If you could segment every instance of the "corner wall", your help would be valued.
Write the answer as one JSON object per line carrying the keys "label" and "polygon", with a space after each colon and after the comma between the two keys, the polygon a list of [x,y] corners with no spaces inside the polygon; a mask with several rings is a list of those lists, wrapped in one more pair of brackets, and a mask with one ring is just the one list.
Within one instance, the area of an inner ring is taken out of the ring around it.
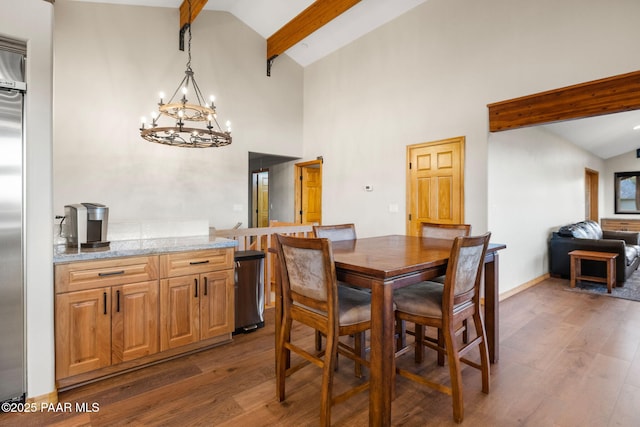
{"label": "corner wall", "polygon": [[25,98],[25,146],[24,157],[26,256],[26,346],[27,368],[27,398],[49,395],[54,389],[53,295],[51,222],[53,217],[52,202],[51,166],[52,92],[52,56],[53,4],[40,0],[0,0],[0,32],[4,36],[27,41],[27,94]]}
{"label": "corner wall", "polygon": [[61,215],[65,204],[84,202],[100,202],[110,207],[110,221],[117,222],[152,220],[207,220],[211,226],[221,229],[230,228],[238,222],[248,223],[248,151],[295,157],[301,155],[302,121],[302,68],[285,56],[278,58],[271,77],[266,76],[266,40],[227,12],[202,11],[192,26],[192,68],[204,96],[215,95],[219,122],[232,121],[233,144],[226,147],[202,149],[179,148],[155,144],[142,139],[139,134],[140,118],[157,109],[158,93],[162,90],[169,98],[184,76],[188,52],[178,51],[178,8],[130,6],[57,0],[55,37],[56,69],[54,111],[54,212]]}

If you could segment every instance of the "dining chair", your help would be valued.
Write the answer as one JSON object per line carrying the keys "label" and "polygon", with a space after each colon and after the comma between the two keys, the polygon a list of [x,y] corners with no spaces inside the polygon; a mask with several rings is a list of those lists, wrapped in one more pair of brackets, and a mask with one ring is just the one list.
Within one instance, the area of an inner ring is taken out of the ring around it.
{"label": "dining chair", "polygon": [[[358,385],[337,396],[333,396],[333,379],[338,352],[355,361],[356,365],[369,366],[362,353],[356,349],[364,349],[364,333],[371,325],[371,302],[370,295],[338,284],[330,241],[325,238],[300,238],[276,234],[276,247],[280,269],[280,275],[282,302],[282,316],[281,327],[276,346],[276,386],[278,400],[282,402],[285,398],[285,378],[308,363],[313,363],[322,369],[322,386],[320,404],[320,426],[330,426],[332,405],[342,402],[355,394],[368,388],[368,381]],[[301,323],[319,331],[327,337],[326,349],[319,353],[313,354],[294,342],[292,338],[292,325],[294,321]],[[304,360],[300,364],[288,367],[291,351],[300,355]],[[353,335],[356,343],[352,348],[340,341],[339,336]]]}
{"label": "dining chair", "polygon": [[[355,226],[352,222],[347,224],[329,225],[314,225],[313,228],[314,233],[317,238],[327,238],[331,241],[356,240],[356,233]],[[320,351],[322,348],[322,334],[317,330],[315,335],[316,339],[316,350]],[[356,376],[361,377],[361,372],[359,367],[356,367]]]}
{"label": "dining chair", "polygon": [[[482,379],[482,392],[489,393],[489,364],[486,334],[480,306],[480,287],[483,263],[490,238],[490,232],[480,236],[455,238],[448,262],[444,285],[428,281],[396,290],[393,297],[396,305],[395,315],[397,320],[411,321],[416,324],[415,344],[416,349],[426,346],[446,354],[449,367],[451,387],[430,381],[424,377],[403,369],[397,369],[397,374],[452,396],[453,404],[453,417],[456,422],[462,422],[464,415],[461,370],[461,362],[480,370]],[[465,319],[472,319],[475,327],[476,336],[467,343],[461,343],[457,336]],[[435,327],[442,332],[444,344],[425,339],[423,326]],[[480,364],[463,357],[474,347],[478,347],[480,354]]]}
{"label": "dining chair", "polygon": [[440,224],[425,222],[421,222],[421,236],[426,237],[448,239],[453,239],[459,236],[469,236],[471,232],[471,224]]}
{"label": "dining chair", "polygon": [[[422,237],[448,239],[453,239],[460,236],[469,236],[471,233],[471,224],[444,224],[425,222],[421,222],[420,228]],[[407,330],[404,321],[398,322],[396,334],[398,338],[398,349],[404,347],[406,342],[405,334],[414,335],[416,331]],[[465,343],[468,341],[467,322],[463,322],[463,339]],[[415,351],[415,356],[416,362],[421,363],[423,356],[422,349]],[[444,275],[429,279],[434,282],[444,283],[445,279]],[[444,353],[440,353],[438,357],[438,361],[440,365],[444,365]],[[440,330],[438,332],[439,336],[438,338],[440,343],[443,343]]]}
{"label": "dining chair", "polygon": [[316,237],[321,238],[327,238],[332,241],[356,240],[355,224],[349,223],[351,224],[327,225],[314,225],[313,228]]}

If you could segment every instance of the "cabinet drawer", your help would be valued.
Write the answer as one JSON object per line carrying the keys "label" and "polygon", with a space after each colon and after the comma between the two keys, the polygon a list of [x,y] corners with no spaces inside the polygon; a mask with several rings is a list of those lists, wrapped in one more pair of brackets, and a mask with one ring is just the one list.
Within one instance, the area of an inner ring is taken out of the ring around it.
{"label": "cabinet drawer", "polygon": [[84,261],[58,265],[55,266],[55,292],[59,293],[96,288],[106,286],[119,285],[154,280],[158,278],[158,255],[141,257],[130,257],[93,261]]}
{"label": "cabinet drawer", "polygon": [[160,256],[160,276],[164,278],[169,277],[176,277],[191,274],[196,274],[213,271],[228,269],[233,267],[233,248],[227,248],[223,249],[213,249],[198,251],[192,251],[168,254]]}

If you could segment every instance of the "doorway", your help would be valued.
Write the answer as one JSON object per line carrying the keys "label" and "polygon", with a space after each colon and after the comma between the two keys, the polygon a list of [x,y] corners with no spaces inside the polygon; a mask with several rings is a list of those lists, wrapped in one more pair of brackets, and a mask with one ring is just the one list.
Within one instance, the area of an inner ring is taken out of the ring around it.
{"label": "doorway", "polygon": [[253,215],[252,224],[256,227],[267,227],[269,224],[269,169],[265,170],[261,170],[252,172],[252,185]]}
{"label": "doorway", "polygon": [[[264,223],[273,220],[293,222],[294,200],[293,194],[294,188],[291,178],[294,161],[298,162],[299,158],[263,153],[249,152],[247,179],[247,202],[246,219],[247,227],[258,227],[259,222]],[[268,176],[263,176],[263,189],[268,194],[262,194],[262,207],[258,202],[256,173],[267,172]],[[263,219],[259,219],[256,211],[260,214]]]}
{"label": "doorway", "polygon": [[420,222],[427,222],[449,224],[458,224],[464,222],[464,161],[465,136],[407,146],[407,210],[408,214],[406,228],[408,235],[420,235]]}
{"label": "doorway", "polygon": [[313,223],[322,224],[322,160],[311,161],[295,164],[295,202],[294,223]]}
{"label": "doorway", "polygon": [[598,200],[599,178],[599,173],[596,171],[585,167],[585,219],[599,222],[599,209]]}

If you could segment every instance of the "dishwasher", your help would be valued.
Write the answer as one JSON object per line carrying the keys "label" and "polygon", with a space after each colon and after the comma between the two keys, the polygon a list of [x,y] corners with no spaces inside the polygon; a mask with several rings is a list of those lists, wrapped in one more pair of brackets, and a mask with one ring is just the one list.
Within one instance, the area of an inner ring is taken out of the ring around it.
{"label": "dishwasher", "polygon": [[252,332],[264,326],[264,262],[265,254],[261,251],[245,250],[247,251],[236,251],[234,259],[235,263],[235,330],[234,334]]}

